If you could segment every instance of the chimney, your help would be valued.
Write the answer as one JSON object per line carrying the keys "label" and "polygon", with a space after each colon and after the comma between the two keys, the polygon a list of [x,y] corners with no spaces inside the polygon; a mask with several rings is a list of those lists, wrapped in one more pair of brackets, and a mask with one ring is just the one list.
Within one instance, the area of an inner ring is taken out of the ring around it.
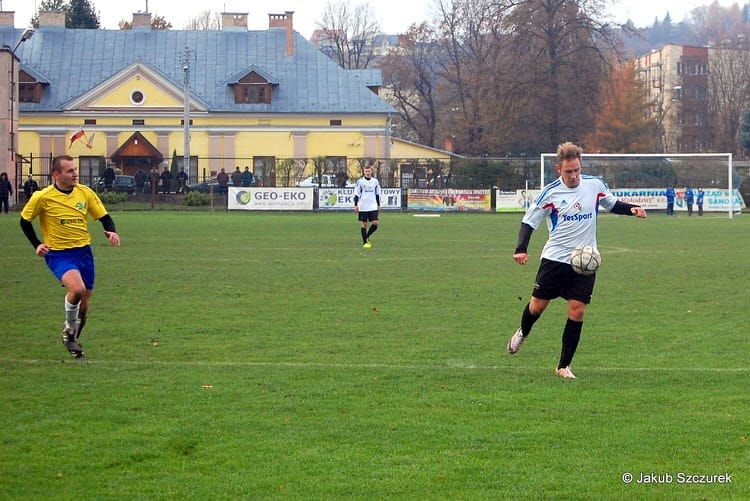
{"label": "chimney", "polygon": [[283,14],[269,14],[269,29],[276,28],[284,28],[286,31],[286,55],[290,56],[294,54],[294,46],[293,11],[287,11]]}
{"label": "chimney", "polygon": [[246,31],[248,26],[248,13],[233,13],[225,12],[221,14],[222,18],[222,31]]}
{"label": "chimney", "polygon": [[64,11],[58,10],[54,11],[39,11],[39,27],[42,28],[54,27],[65,28],[65,15]]}
{"label": "chimney", "polygon": [[0,26],[5,27],[14,27],[14,11],[0,11]]}
{"label": "chimney", "polygon": [[445,150],[449,152],[453,152],[454,148],[454,136],[448,134],[445,138],[445,143],[444,141],[445,146]]}
{"label": "chimney", "polygon": [[131,28],[134,30],[151,30],[151,13],[145,12],[138,12],[132,14],[132,19]]}

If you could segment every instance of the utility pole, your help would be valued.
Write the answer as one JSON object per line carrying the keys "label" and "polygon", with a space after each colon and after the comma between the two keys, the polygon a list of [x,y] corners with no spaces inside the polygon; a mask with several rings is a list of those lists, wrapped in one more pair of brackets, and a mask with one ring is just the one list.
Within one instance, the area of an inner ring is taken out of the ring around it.
{"label": "utility pole", "polygon": [[[192,175],[190,161],[190,94],[189,90],[190,72],[190,49],[186,45],[182,59],[182,65],[184,73],[184,85],[183,89],[184,111],[184,154],[183,165],[189,180],[193,180]],[[197,171],[195,180],[197,181]]]}

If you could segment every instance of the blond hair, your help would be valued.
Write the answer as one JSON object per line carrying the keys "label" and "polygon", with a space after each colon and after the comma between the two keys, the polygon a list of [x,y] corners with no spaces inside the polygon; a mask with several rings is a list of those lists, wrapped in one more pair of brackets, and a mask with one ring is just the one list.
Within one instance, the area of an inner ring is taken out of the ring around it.
{"label": "blond hair", "polygon": [[575,159],[576,158],[580,160],[582,153],[582,148],[571,142],[564,142],[558,146],[557,151],[557,161],[559,165],[565,160]]}

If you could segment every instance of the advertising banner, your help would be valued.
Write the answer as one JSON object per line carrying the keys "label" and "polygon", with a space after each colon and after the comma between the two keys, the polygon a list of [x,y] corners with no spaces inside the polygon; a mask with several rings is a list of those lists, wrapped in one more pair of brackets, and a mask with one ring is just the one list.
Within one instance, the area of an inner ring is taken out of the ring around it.
{"label": "advertising banner", "polygon": [[[353,210],[354,200],[354,188],[321,188],[318,192],[318,206],[320,211],[336,211]],[[380,198],[381,210],[401,210],[401,188],[382,188]]]}
{"label": "advertising banner", "polygon": [[313,211],[314,188],[279,188],[275,187],[261,188],[250,187],[244,188],[228,187],[228,210],[300,211]]}
{"label": "advertising banner", "polygon": [[409,210],[439,211],[446,212],[458,211],[477,212],[489,212],[491,209],[491,195],[490,190],[467,190],[449,189],[441,190],[413,189],[408,192],[407,206]]}
{"label": "advertising banner", "polygon": [[496,212],[525,212],[531,204],[535,197],[537,197],[541,190],[498,190],[496,192]]}
{"label": "advertising banner", "polygon": [[[642,189],[615,189],[610,191],[623,202],[639,205],[645,209],[666,210],[666,203],[665,188],[644,188]],[[727,212],[729,208],[729,189],[704,189],[704,200],[703,208],[704,212]],[[685,202],[685,189],[675,189],[676,193],[674,207],[676,211],[687,211],[687,206]],[[733,209],[740,210],[746,207],[738,190],[734,189],[733,194]],[[697,189],[693,188],[694,198],[693,210],[697,212]]]}

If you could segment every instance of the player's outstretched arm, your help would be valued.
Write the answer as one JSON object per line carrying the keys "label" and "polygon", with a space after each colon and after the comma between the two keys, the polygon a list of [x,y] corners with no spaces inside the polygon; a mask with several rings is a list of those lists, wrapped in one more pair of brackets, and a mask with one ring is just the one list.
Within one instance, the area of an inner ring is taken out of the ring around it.
{"label": "player's outstretched arm", "polygon": [[641,218],[647,218],[646,210],[642,207],[624,202],[618,200],[612,208],[611,212],[615,214],[635,216]]}

